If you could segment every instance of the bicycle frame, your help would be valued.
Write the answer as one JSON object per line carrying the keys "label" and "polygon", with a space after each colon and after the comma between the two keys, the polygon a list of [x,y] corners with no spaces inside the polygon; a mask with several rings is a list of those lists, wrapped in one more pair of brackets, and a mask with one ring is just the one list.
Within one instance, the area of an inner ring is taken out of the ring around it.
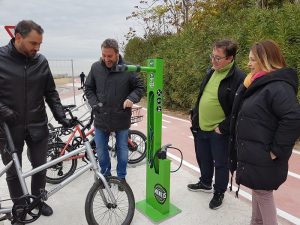
{"label": "bicycle frame", "polygon": [[[83,137],[80,127],[79,123],[78,125],[75,126],[74,129],[71,134],[67,141],[66,140],[65,145],[64,147],[60,153],[60,156],[63,156],[64,155],[66,150],[71,142],[75,136],[76,133],[78,132],[81,138],[82,137]],[[76,155],[66,159],[66,160],[70,160],[82,158],[84,157],[84,153],[83,155],[82,152],[79,152],[77,156]],[[86,133],[86,137],[87,137],[93,134],[94,132],[94,128],[92,128]],[[79,154],[80,153],[82,154]]]}
{"label": "bicycle frame", "polygon": [[[61,150],[60,155],[61,156],[63,156],[65,153],[69,145],[75,136],[75,135],[78,131],[80,137],[83,137],[82,134],[80,127],[80,125],[76,125],[74,128],[74,129],[69,137],[65,143],[64,141],[65,145],[64,148]],[[76,156],[72,156],[72,157],[66,159],[66,161],[76,159],[83,158],[85,155],[81,153]],[[87,137],[93,134],[95,130],[94,126],[93,128],[90,129],[86,134]],[[132,140],[128,136],[128,145],[133,146],[134,146],[134,144]]]}
{"label": "bicycle frame", "polygon": [[[77,119],[78,123],[68,135],[68,137],[66,137],[67,141],[63,141],[59,138],[60,139],[56,139],[61,135],[54,131],[54,138],[55,142],[51,141],[51,143],[62,143],[59,148],[59,152],[55,151],[61,156],[64,155],[67,151],[72,151],[77,148],[81,145],[81,140],[76,138],[84,138],[80,128],[84,126],[83,123],[73,116],[72,111],[74,110],[69,109],[68,106],[65,106],[65,111],[69,113],[71,119]],[[140,152],[142,152],[141,156],[136,159],[131,159],[131,153],[135,153],[138,146],[131,138],[129,135],[127,140],[129,152],[128,150],[129,157],[128,155],[128,163],[131,164],[136,163],[142,161],[145,156],[144,150]],[[108,149],[113,157],[116,157],[116,146],[115,148],[116,141],[113,137],[115,136],[115,132],[111,132],[108,145]],[[139,114],[140,107],[139,107],[132,110],[133,114],[131,122],[136,123],[140,121],[144,117]],[[65,161],[69,161],[76,160],[81,158],[85,161],[86,154],[82,153],[78,154],[66,159]],[[95,129],[94,127],[90,128],[89,126],[89,130],[85,133],[85,137],[91,135],[92,135],[94,139],[94,133]],[[146,140],[145,134],[142,134],[142,140]],[[51,129],[55,129],[52,125]],[[93,149],[94,154],[96,149]],[[50,184],[54,181],[49,181]],[[77,131],[79,135],[76,136]],[[91,142],[93,140],[90,140],[90,144]],[[131,131],[135,132],[134,130]]]}
{"label": "bicycle frame", "polygon": [[[99,177],[103,183],[108,193],[110,199],[112,203],[116,204],[116,200],[106,180],[103,175],[98,171],[100,171],[98,165],[94,156],[93,151],[89,142],[86,138],[84,141],[84,146],[57,158],[27,172],[23,172],[20,163],[19,159],[16,152],[11,153],[12,159],[0,172],[0,178],[14,163],[17,173],[21,186],[24,195],[29,195],[28,189],[25,180],[25,178],[29,177],[56,164],[81,152],[87,152],[88,157],[90,161],[84,166],[69,177],[60,183],[56,185],[44,194],[46,195],[42,197],[42,201],[46,201],[49,197],[53,195],[74,180],[87,171],[91,169],[94,171],[95,179],[96,181]],[[12,212],[12,207],[8,208],[6,207],[2,209],[0,205],[0,214],[7,214]],[[8,142],[12,142],[11,138],[8,138]],[[5,129],[8,129],[5,123],[4,125]]]}

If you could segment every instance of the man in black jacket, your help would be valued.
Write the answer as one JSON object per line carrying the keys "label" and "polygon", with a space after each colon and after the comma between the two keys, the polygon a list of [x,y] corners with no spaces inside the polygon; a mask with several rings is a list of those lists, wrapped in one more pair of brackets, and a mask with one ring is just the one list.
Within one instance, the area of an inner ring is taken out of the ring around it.
{"label": "man in black jacket", "polygon": [[[47,61],[43,55],[37,53],[42,42],[43,34],[43,28],[31,20],[23,20],[18,23],[15,29],[15,36],[8,45],[0,48],[0,120],[7,123],[11,133],[13,141],[17,150],[20,161],[22,164],[22,152],[25,141],[30,152],[32,168],[34,168],[46,163],[48,139],[48,130],[47,125],[48,121],[45,106],[45,101],[47,102],[56,120],[66,127],[70,127],[72,124],[70,120],[66,118],[58,93],[55,88],[55,84]],[[7,173],[7,182],[11,197],[15,202],[23,193],[17,175],[15,168],[11,167]],[[44,189],[46,182],[46,170],[32,176],[31,188],[32,194],[36,196],[40,195],[40,189]],[[41,208],[43,215],[50,216],[53,212],[50,206],[43,202]],[[5,165],[10,162],[11,156],[2,148],[1,153],[2,159]]]}
{"label": "man in black jacket", "polygon": [[134,103],[138,103],[143,95],[144,91],[144,86],[143,81],[137,74],[130,72],[117,72],[115,69],[117,65],[122,65],[124,63],[120,54],[117,41],[113,39],[107,39],[101,44],[102,55],[101,59],[93,64],[85,83],[85,93],[90,105],[96,109],[95,120],[94,124],[95,128],[95,140],[97,153],[101,169],[101,173],[105,176],[111,176],[111,164],[108,149],[108,143],[110,132],[115,132],[116,136],[117,162],[117,176],[120,178],[125,180],[128,157],[128,132],[131,122],[131,109]]}
{"label": "man in black jacket", "polygon": [[212,182],[214,171],[215,172],[214,195],[208,206],[212,209],[217,209],[222,205],[224,194],[227,188],[229,178],[228,157],[228,145],[229,125],[231,110],[236,90],[244,79],[244,73],[237,68],[234,61],[237,50],[237,44],[229,40],[223,40],[215,43],[210,57],[213,67],[208,72],[201,84],[196,104],[191,114],[192,124],[192,131],[194,136],[196,157],[200,169],[201,175],[199,182],[187,185],[189,190],[194,191],[212,192]]}
{"label": "man in black jacket", "polygon": [[84,84],[85,76],[84,72],[81,72],[80,77],[81,82],[81,86],[80,89],[83,89]]}

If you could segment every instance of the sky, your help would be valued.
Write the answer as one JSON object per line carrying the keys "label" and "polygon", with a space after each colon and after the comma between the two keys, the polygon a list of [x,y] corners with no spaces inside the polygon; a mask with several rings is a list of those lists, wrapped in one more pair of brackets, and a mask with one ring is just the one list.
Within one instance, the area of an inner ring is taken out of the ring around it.
{"label": "sky", "polygon": [[55,73],[56,69],[64,71],[64,67],[69,68],[71,64],[71,59],[73,60],[74,74],[76,77],[82,71],[87,74],[89,72],[91,64],[99,59],[101,54],[100,47],[101,43],[107,38],[114,38],[120,43],[125,40],[124,36],[128,31],[130,26],[136,29],[139,36],[143,36],[142,27],[137,21],[131,20],[126,20],[140,0],[40,0],[0,0],[0,25],[15,25],[21,20],[26,19],[30,19],[42,26],[44,30],[43,41],[40,51],[50,62],[52,72]]}

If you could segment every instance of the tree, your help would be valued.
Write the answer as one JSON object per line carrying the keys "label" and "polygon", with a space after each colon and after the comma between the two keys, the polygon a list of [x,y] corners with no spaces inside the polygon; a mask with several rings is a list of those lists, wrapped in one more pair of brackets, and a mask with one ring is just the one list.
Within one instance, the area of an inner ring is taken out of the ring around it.
{"label": "tree", "polygon": [[[126,19],[135,19],[141,22],[141,24],[144,28],[144,37],[151,35],[162,35],[176,32],[180,32],[183,28],[189,21],[192,17],[195,10],[194,5],[198,0],[155,0],[147,1],[141,0],[139,5],[135,6],[135,11],[132,12],[130,16],[126,17]],[[136,35],[131,27],[126,37],[129,39]]]}
{"label": "tree", "polygon": [[299,4],[299,1],[297,0],[257,0],[256,3],[257,7],[264,9],[277,8],[278,8],[282,7],[284,3],[292,3],[294,4],[298,2]]}
{"label": "tree", "polygon": [[[243,71],[250,71],[247,67],[250,46],[254,43],[261,40],[271,39],[277,42],[280,46],[285,57],[288,66],[296,68],[300,71],[300,63],[299,59],[300,51],[300,5],[296,4],[286,3],[281,7],[277,7],[266,9],[261,9],[256,6],[256,0],[246,1],[250,5],[241,9],[243,0],[237,0],[235,5],[227,3],[225,0],[208,0],[205,2],[199,2],[193,7],[199,7],[199,14],[194,14],[182,31],[171,35],[151,35],[146,38],[137,39],[129,41],[125,53],[125,59],[136,64],[145,64],[146,58],[155,58],[159,57],[165,59],[164,70],[164,98],[163,103],[165,107],[176,109],[180,109],[188,111],[189,107],[196,101],[199,85],[210,63],[209,56],[212,44],[217,40],[226,38],[236,40],[239,44],[239,48],[236,62]],[[297,95],[300,100],[300,88]],[[200,14],[199,18],[195,17]]]}

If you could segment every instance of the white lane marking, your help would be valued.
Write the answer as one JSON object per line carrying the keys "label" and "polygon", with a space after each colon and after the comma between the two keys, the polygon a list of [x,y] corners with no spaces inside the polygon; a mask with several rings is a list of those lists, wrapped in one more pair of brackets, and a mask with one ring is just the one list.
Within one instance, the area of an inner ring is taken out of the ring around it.
{"label": "white lane marking", "polygon": [[297,174],[292,172],[288,171],[288,175],[298,179],[300,180],[300,175]]}
{"label": "white lane marking", "polygon": [[163,130],[164,129],[168,128],[166,126],[162,126]]}
{"label": "white lane marking", "polygon": [[190,124],[191,122],[188,120],[183,119],[171,116],[164,114],[162,115],[168,118],[174,119],[180,121],[185,122]]}
{"label": "white lane marking", "polygon": [[300,224],[300,219],[282,210],[278,208],[276,208],[277,210],[277,214],[283,218],[287,219],[286,220],[290,221],[295,224]]}
{"label": "white lane marking", "polygon": [[[277,209],[277,214],[281,217],[295,224],[300,224],[300,218],[298,218],[278,208]],[[195,166],[190,163],[183,160],[182,164],[197,172],[200,172],[200,170],[199,168]],[[244,197],[250,201],[252,201],[252,195],[240,189],[238,194]],[[182,161],[181,160],[180,158],[170,153],[167,153],[168,156],[173,159],[177,161],[178,162]],[[233,185],[233,191],[236,191],[237,189],[237,187]]]}
{"label": "white lane marking", "polygon": [[[190,124],[191,122],[188,120],[183,119],[171,116],[165,114],[161,114],[164,116],[168,118],[169,118],[180,121],[185,122]],[[147,110],[144,106],[142,109],[146,111],[147,111]]]}
{"label": "white lane marking", "polygon": [[193,139],[195,138],[191,135],[192,136],[187,136],[192,139]]}
{"label": "white lane marking", "polygon": [[[277,214],[281,217],[293,223],[294,224],[300,224],[300,219],[282,210],[278,208],[276,208],[277,210]],[[240,189],[239,191],[239,195],[240,195],[249,200],[250,201],[252,201],[252,195]],[[237,187],[233,185],[233,191],[236,191],[237,189]]]}
{"label": "white lane marking", "polygon": [[[177,120],[185,122],[189,122],[190,124],[190,122],[191,121],[185,120],[171,116],[170,116],[163,114],[163,116]],[[297,174],[292,172],[288,172],[288,175],[298,179],[300,179],[300,175]],[[300,155],[300,152],[295,150],[294,148],[293,153],[298,154]],[[188,136],[189,138],[194,139],[193,136]],[[171,121],[161,120],[168,123],[169,122]],[[162,126],[163,129],[165,129],[168,127]],[[146,108],[142,108],[146,111],[148,110]]]}
{"label": "white lane marking", "polygon": [[172,123],[170,121],[162,119],[162,121],[168,123]]}
{"label": "white lane marking", "polygon": [[[200,169],[192,164],[184,160],[183,159],[182,164],[194,170],[195,171],[200,173]],[[175,155],[168,152],[167,151],[167,155],[178,162],[182,161],[181,160],[180,158]]]}
{"label": "white lane marking", "polygon": [[[296,173],[288,171],[288,175],[295,178],[300,180],[300,175]],[[176,156],[171,154],[171,153],[167,153],[171,155],[170,156],[172,159],[174,157],[175,160],[180,161],[180,160],[181,159]],[[191,167],[189,166],[193,164],[187,164],[186,166]],[[193,139],[193,136],[189,136],[189,138]],[[184,162],[183,160],[183,163],[185,166]]]}
{"label": "white lane marking", "polygon": [[298,151],[294,149],[293,148],[293,153],[300,155],[300,151]]}

